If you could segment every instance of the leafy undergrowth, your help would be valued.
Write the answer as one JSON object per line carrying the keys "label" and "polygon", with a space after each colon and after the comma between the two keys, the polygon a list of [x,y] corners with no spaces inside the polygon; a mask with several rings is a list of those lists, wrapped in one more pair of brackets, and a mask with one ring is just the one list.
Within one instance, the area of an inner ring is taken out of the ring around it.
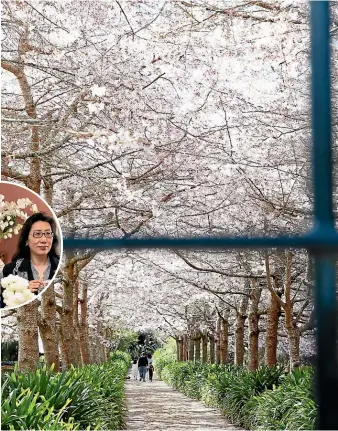
{"label": "leafy undergrowth", "polygon": [[83,430],[108,429],[113,430],[125,428],[126,405],[124,391],[125,378],[130,362],[129,356],[123,353],[111,354],[111,361],[100,365],[90,365],[79,368],[73,368],[61,373],[54,373],[46,368],[38,369],[33,373],[24,374],[17,371],[5,375],[2,384],[2,411],[1,418],[3,430],[24,430],[28,429],[43,430]]}
{"label": "leafy undergrowth", "polygon": [[285,374],[282,367],[269,368],[261,367],[256,371],[249,371],[242,367],[195,363],[191,362],[178,362],[174,360],[169,360],[168,356],[161,358],[159,354],[155,361],[156,370],[160,369],[160,377],[171,386],[192,398],[203,401],[207,405],[218,409],[234,424],[249,429],[272,429],[276,430],[305,429],[315,429],[315,421],[317,410],[312,389],[313,371],[310,367],[295,370],[290,374]]}

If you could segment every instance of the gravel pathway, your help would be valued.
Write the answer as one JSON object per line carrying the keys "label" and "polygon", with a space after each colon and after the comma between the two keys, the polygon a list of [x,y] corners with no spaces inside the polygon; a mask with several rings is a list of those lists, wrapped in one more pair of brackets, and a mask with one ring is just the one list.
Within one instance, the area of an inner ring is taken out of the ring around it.
{"label": "gravel pathway", "polygon": [[132,379],[126,381],[125,387],[128,407],[127,430],[232,430],[243,430],[232,425],[217,410],[207,407],[200,402],[191,399],[171,388],[164,381],[157,380],[156,375],[153,382],[145,381],[147,382],[136,381]]}

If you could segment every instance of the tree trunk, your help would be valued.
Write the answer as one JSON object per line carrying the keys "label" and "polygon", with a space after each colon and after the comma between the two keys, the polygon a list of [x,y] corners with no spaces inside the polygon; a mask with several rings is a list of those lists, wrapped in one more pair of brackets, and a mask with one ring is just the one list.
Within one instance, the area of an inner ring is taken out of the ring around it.
{"label": "tree trunk", "polygon": [[73,366],[77,366],[81,364],[81,353],[79,329],[79,310],[78,306],[79,302],[79,291],[78,274],[76,274],[76,278],[73,284],[73,321],[74,345],[73,347],[74,351]]}
{"label": "tree trunk", "polygon": [[277,351],[278,329],[280,313],[280,306],[278,301],[274,295],[270,295],[270,304],[268,309],[267,318],[266,336],[265,347],[265,362],[268,367],[272,367],[276,365],[277,361]]}
{"label": "tree trunk", "polygon": [[61,329],[61,325],[60,322],[61,321],[57,322],[57,327],[59,346],[59,352],[61,364],[61,370],[64,371],[68,368],[69,359],[67,356],[67,351],[64,342],[63,337],[63,333]]}
{"label": "tree trunk", "polygon": [[194,341],[191,337],[190,335],[189,340],[189,348],[188,359],[189,361],[193,361],[194,359]]}
{"label": "tree trunk", "polygon": [[99,362],[101,363],[105,362],[106,358],[105,346],[101,343],[100,344],[100,358]]}
{"label": "tree trunk", "polygon": [[251,301],[249,309],[249,337],[248,360],[248,369],[252,371],[257,369],[259,366],[259,319],[258,308],[261,295],[262,289],[257,286],[257,281],[253,281],[253,289],[251,295]]}
{"label": "tree trunk", "polygon": [[195,361],[200,361],[201,359],[201,339],[199,336],[194,340],[195,344]]}
{"label": "tree trunk", "polygon": [[275,277],[273,278],[274,286],[272,289],[271,282],[269,256],[266,251],[266,278],[267,286],[270,292],[270,304],[268,309],[267,318],[265,353],[265,362],[268,367],[272,367],[276,365],[277,361],[277,349],[278,333],[279,319],[281,312],[281,307],[279,298],[283,295],[283,283],[284,265],[282,261],[283,253],[276,253],[274,257],[275,259]]}
{"label": "tree trunk", "polygon": [[226,310],[221,321],[221,337],[220,354],[220,358],[221,364],[226,364],[228,361],[228,349],[229,333],[228,335],[229,329],[228,317],[229,315],[229,310]]}
{"label": "tree trunk", "polygon": [[93,364],[97,363],[99,362],[98,357],[98,347],[96,337],[92,330],[89,333],[89,344],[88,348],[89,354],[90,363]]}
{"label": "tree trunk", "polygon": [[287,328],[289,344],[290,366],[290,370],[291,372],[294,368],[299,367],[300,359],[300,350],[299,346],[300,338],[300,333],[298,328],[297,327]]}
{"label": "tree trunk", "polygon": [[235,341],[235,365],[242,366],[244,361],[244,355],[245,351],[244,346],[244,333],[245,319],[247,318],[240,313],[237,313],[236,320]]}
{"label": "tree trunk", "polygon": [[220,364],[221,362],[221,323],[221,319],[219,318],[217,319],[216,328],[216,359],[216,364]]}
{"label": "tree trunk", "polygon": [[183,337],[183,359],[184,361],[188,361],[189,357],[188,348],[188,336],[185,334]]}
{"label": "tree trunk", "polygon": [[74,271],[74,264],[68,265],[67,272],[67,280],[64,284],[63,289],[63,301],[62,312],[60,318],[60,326],[61,336],[63,341],[63,345],[65,352],[65,359],[67,362],[65,365],[67,369],[71,364],[78,364],[80,356],[79,345],[75,338],[73,320],[73,293]]}
{"label": "tree trunk", "polygon": [[212,334],[209,338],[210,354],[210,363],[213,364],[215,363],[215,340],[213,335]]}
{"label": "tree trunk", "polygon": [[244,356],[245,352],[244,345],[244,333],[245,333],[244,329],[247,311],[248,304],[249,300],[250,282],[247,280],[245,283],[244,293],[246,294],[242,298],[236,316],[235,344],[235,365],[243,366],[244,360]]}
{"label": "tree trunk", "polygon": [[26,305],[18,308],[17,313],[19,343],[18,368],[21,372],[33,371],[39,362],[38,328],[38,301],[34,301]]}
{"label": "tree trunk", "polygon": [[203,363],[207,363],[208,361],[208,338],[207,333],[204,333],[202,339],[202,361]]}
{"label": "tree trunk", "polygon": [[176,357],[177,361],[180,361],[180,349],[181,351],[180,346],[181,342],[179,338],[177,338],[175,339],[176,345]]}
{"label": "tree trunk", "polygon": [[185,353],[184,350],[184,337],[181,337],[180,342],[180,359],[178,360],[183,361],[185,360],[184,353]]}
{"label": "tree trunk", "polygon": [[60,361],[59,357],[58,336],[56,325],[56,307],[54,287],[52,283],[45,292],[41,296],[41,313],[38,321],[40,334],[42,341],[46,366],[49,368],[54,364],[54,371],[58,372],[60,367],[59,365]]}
{"label": "tree trunk", "polygon": [[90,364],[89,349],[89,335],[87,317],[87,298],[88,294],[87,293],[88,287],[86,281],[82,286],[82,293],[80,301],[80,308],[81,316],[80,314],[79,333],[80,345],[81,355],[81,359],[83,364]]}
{"label": "tree trunk", "polygon": [[300,334],[299,328],[293,318],[293,303],[291,298],[292,270],[292,261],[293,253],[289,250],[286,255],[286,265],[285,288],[285,303],[283,307],[285,312],[285,325],[287,330],[289,343],[290,369],[291,370],[299,366],[300,356],[299,348]]}
{"label": "tree trunk", "polygon": [[[105,345],[104,348],[105,346],[105,362],[109,362],[110,360],[110,347]],[[109,330],[107,327],[105,331],[105,336],[106,340],[109,340]]]}

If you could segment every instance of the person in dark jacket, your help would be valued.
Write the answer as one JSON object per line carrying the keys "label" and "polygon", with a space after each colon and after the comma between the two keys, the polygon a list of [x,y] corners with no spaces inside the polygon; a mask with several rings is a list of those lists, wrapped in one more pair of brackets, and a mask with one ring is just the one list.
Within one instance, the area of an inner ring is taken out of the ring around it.
{"label": "person in dark jacket", "polygon": [[[18,244],[18,248],[12,259],[12,261],[4,266],[2,272],[2,278],[6,277],[11,274],[19,276],[28,280],[30,291],[36,294],[45,287],[54,276],[59,264],[59,258],[57,251],[58,239],[56,233],[56,224],[54,219],[41,212],[34,214],[27,219],[24,224],[21,231]],[[1,287],[1,308],[4,306],[2,294],[3,290]]]}
{"label": "person in dark jacket", "polygon": [[154,367],[152,364],[152,363],[148,366],[149,380],[151,383],[153,379]]}
{"label": "person in dark jacket", "polygon": [[139,358],[138,362],[138,366],[140,378],[140,382],[141,380],[145,381],[145,378],[147,370],[148,360],[145,354],[144,354]]}

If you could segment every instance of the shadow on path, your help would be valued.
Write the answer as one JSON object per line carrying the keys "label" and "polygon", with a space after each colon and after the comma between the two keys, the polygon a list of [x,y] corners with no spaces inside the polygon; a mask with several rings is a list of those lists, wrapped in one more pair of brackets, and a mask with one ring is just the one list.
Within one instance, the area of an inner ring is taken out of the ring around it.
{"label": "shadow on path", "polygon": [[155,375],[155,379],[153,382],[145,381],[147,382],[136,381],[132,379],[126,381],[125,387],[128,407],[127,430],[188,430],[243,430],[231,424],[216,410],[206,407],[200,402],[191,399],[171,388],[161,381],[157,380]]}

